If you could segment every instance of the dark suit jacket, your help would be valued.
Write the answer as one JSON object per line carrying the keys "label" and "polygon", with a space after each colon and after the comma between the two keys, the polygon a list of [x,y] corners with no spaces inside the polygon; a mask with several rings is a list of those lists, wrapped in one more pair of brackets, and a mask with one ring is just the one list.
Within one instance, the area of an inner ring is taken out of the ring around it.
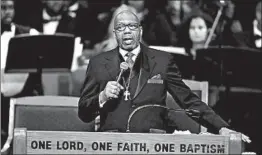
{"label": "dark suit jacket", "polygon": [[[25,26],[16,24],[14,24],[15,26],[15,35],[26,34],[30,32],[30,27]],[[2,27],[1,32],[1,36],[2,34],[5,30],[11,30],[11,25],[7,25],[1,24],[1,29]]]}
{"label": "dark suit jacket", "polygon": [[[121,132],[125,132],[129,114],[138,107],[149,104],[166,105],[165,101],[167,90],[171,94],[177,103],[183,108],[198,110],[201,114],[201,121],[218,129],[222,127],[228,126],[213,110],[204,103],[183,83],[178,69],[171,57],[168,53],[151,49],[141,44],[141,53],[142,61],[139,76],[137,87],[133,97],[130,103],[122,101],[121,97],[118,99],[107,101],[102,109],[99,108],[99,94],[105,87],[108,81],[114,81],[119,73],[120,58],[118,48],[112,50],[98,55],[91,59],[88,67],[86,77],[79,102],[79,109],[78,114],[81,119],[86,122],[91,122],[100,112],[101,120],[101,131],[116,129]],[[164,111],[159,111],[159,114],[153,115],[157,120],[154,126],[149,125],[145,127],[136,128],[135,132],[144,132],[149,130],[148,127],[152,128],[163,129],[163,126],[158,126],[165,124],[165,122],[161,122],[165,116],[162,115]],[[164,84],[148,83],[148,79],[159,73]]]}
{"label": "dark suit jacket", "polygon": [[255,40],[259,38],[256,38],[253,32],[254,31],[243,31],[245,32],[241,32],[234,34],[235,44],[234,46],[241,47],[251,48],[258,49],[255,44]]}

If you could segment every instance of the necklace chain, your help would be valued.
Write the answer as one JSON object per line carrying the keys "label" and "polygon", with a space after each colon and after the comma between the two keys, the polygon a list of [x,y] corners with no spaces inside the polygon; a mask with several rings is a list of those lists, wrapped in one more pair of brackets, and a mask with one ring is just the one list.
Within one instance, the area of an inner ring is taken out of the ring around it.
{"label": "necklace chain", "polygon": [[129,74],[127,84],[124,78],[123,76],[123,82],[127,92],[130,86],[131,76],[133,70],[133,66],[130,70],[130,73]]}

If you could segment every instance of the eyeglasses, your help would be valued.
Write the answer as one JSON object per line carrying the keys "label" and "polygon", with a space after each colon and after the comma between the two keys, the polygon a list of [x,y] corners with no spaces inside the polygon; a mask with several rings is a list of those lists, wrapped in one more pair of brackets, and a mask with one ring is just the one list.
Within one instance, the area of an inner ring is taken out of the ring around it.
{"label": "eyeglasses", "polygon": [[114,28],[115,30],[121,32],[119,31],[124,31],[128,25],[128,28],[131,30],[137,30],[138,29],[140,25],[137,23],[132,23],[128,24],[120,24],[118,25]]}

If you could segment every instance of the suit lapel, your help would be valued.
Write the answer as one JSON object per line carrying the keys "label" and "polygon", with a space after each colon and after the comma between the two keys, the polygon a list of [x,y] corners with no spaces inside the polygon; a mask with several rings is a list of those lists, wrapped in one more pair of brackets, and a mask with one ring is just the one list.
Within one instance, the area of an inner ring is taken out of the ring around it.
{"label": "suit lapel", "polygon": [[155,55],[150,55],[149,51],[148,53],[148,48],[141,44],[142,63],[141,68],[139,74],[138,85],[136,89],[135,94],[133,98],[133,101],[141,91],[147,82],[156,64],[156,62],[154,60]]}
{"label": "suit lapel", "polygon": [[110,52],[111,53],[105,56],[105,61],[106,59],[104,66],[105,64],[105,68],[107,72],[108,72],[112,80],[116,80],[116,77],[120,69],[120,61],[118,51],[118,47],[114,49]]}

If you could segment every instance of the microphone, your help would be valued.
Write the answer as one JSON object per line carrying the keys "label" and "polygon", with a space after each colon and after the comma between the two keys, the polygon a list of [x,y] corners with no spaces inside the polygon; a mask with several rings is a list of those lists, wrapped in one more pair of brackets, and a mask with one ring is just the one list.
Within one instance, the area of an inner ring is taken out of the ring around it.
{"label": "microphone", "polygon": [[117,79],[117,83],[119,83],[119,81],[124,71],[128,69],[129,67],[129,66],[126,62],[122,62],[120,65],[120,68],[121,70]]}

